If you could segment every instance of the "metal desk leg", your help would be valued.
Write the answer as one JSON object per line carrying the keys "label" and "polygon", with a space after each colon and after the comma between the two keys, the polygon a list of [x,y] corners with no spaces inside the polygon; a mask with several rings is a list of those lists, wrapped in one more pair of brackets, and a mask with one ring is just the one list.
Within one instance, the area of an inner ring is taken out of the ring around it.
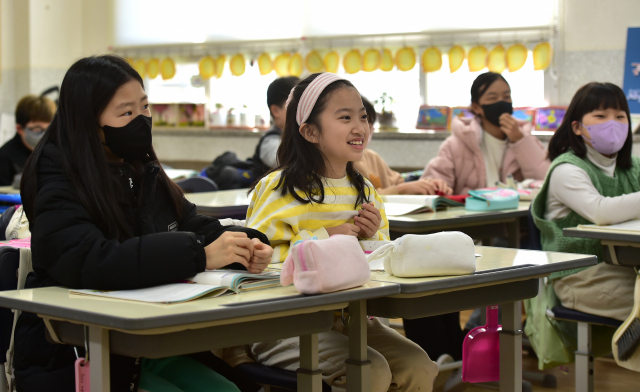
{"label": "metal desk leg", "polygon": [[347,388],[348,392],[366,392],[371,391],[371,379],[370,375],[371,369],[371,363],[367,358],[367,339],[366,300],[362,300],[349,303],[349,315],[350,319],[349,326],[349,358],[346,362]]}
{"label": "metal desk leg", "polygon": [[109,331],[100,327],[94,326],[89,326],[89,352],[90,374],[90,387],[92,391],[110,391],[110,356]]}
{"label": "metal desk leg", "polygon": [[520,248],[520,222],[519,218],[515,218],[514,221],[507,223],[508,233],[508,244],[510,248],[514,248],[516,249]]}
{"label": "metal desk leg", "polygon": [[522,342],[521,319],[521,306],[519,301],[501,304],[502,312],[502,330],[500,333],[500,392],[522,392]]}
{"label": "metal desk leg", "polygon": [[591,324],[583,322],[578,322],[577,325],[578,330],[577,341],[578,339],[577,349],[575,352],[575,379],[576,391],[593,392],[594,390],[594,358],[591,345],[592,341],[592,333]]}
{"label": "metal desk leg", "polygon": [[318,334],[299,336],[300,342],[300,367],[297,371],[297,386],[299,391],[318,392],[322,392],[322,372],[319,368],[318,355]]}

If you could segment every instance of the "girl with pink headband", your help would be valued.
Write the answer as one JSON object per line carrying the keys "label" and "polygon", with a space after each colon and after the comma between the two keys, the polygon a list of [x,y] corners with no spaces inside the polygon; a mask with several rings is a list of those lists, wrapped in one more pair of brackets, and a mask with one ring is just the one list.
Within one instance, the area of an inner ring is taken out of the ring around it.
{"label": "girl with pink headband", "polygon": [[[247,214],[247,227],[266,233],[274,249],[272,263],[285,261],[291,246],[297,241],[316,237],[321,240],[335,234],[351,235],[364,240],[389,240],[389,226],[384,210],[384,204],[372,185],[354,167],[354,162],[361,159],[369,138],[370,130],[364,105],[356,88],[348,81],[330,73],[312,74],[297,84],[291,92],[287,101],[287,113],[276,167],[255,184]],[[381,323],[378,319],[373,318],[368,321],[368,358],[371,362],[372,391],[431,391],[434,379],[438,371],[437,366],[420,347]],[[331,331],[319,334],[319,359],[324,381],[333,386],[345,387],[346,383],[346,366],[344,361],[348,358],[348,339],[338,316]],[[299,342],[297,337],[251,345],[253,356],[259,363],[291,370],[299,368]]]}

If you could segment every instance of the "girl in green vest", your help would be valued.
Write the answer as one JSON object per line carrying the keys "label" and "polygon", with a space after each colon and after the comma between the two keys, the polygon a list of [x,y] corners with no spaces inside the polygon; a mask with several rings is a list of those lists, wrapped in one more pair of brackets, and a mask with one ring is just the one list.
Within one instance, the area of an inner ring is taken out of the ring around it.
{"label": "girl in green vest", "polygon": [[[635,273],[632,269],[602,263],[605,254],[599,240],[564,237],[562,231],[565,227],[574,227],[580,224],[614,224],[640,217],[640,158],[632,156],[632,137],[629,108],[624,92],[615,84],[594,82],[581,87],[572,99],[562,123],[549,143],[549,157],[552,163],[542,188],[532,205],[532,213],[536,226],[540,229],[542,248],[547,251],[593,254],[598,256],[599,265],[565,271],[552,274],[538,297],[525,302],[528,318],[525,330],[540,360],[539,368],[548,368],[573,361],[577,335],[575,323],[550,320],[545,315],[546,310],[560,303],[565,307],[583,312],[625,321],[632,308]],[[610,340],[614,330],[608,328],[599,332],[594,331],[594,349],[605,355],[610,350]]]}

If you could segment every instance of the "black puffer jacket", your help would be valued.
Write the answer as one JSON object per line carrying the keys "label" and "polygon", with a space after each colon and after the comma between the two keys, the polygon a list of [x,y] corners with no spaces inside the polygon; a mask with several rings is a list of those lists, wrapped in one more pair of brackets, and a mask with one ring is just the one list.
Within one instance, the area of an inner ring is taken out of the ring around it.
{"label": "black puffer jacket", "polygon": [[[114,170],[113,174],[124,191],[120,204],[136,236],[121,242],[106,237],[81,204],[70,182],[66,180],[61,168],[60,151],[53,143],[46,146],[38,164],[38,190],[35,206],[36,215],[35,222],[30,222],[34,273],[27,278],[27,289],[58,285],[73,288],[85,288],[115,290],[139,288],[169,283],[192,276],[204,270],[206,259],[203,247],[216,240],[224,231],[244,231],[251,238],[257,238],[268,244],[267,236],[255,230],[232,226],[221,226],[217,219],[196,214],[196,206],[184,199],[182,220],[177,218],[167,196],[157,184],[157,175],[160,168],[151,163],[147,164],[142,175],[133,176],[131,167],[126,164]],[[34,314],[22,313],[16,327],[15,365],[18,391],[74,391],[73,364],[76,358],[72,346],[50,344],[46,339],[44,322]],[[112,355],[112,391],[120,390],[117,385],[127,386],[130,380],[128,376],[121,380],[113,379],[121,372],[114,369],[130,369],[135,361]],[[137,186],[143,186],[143,200],[136,200]]]}

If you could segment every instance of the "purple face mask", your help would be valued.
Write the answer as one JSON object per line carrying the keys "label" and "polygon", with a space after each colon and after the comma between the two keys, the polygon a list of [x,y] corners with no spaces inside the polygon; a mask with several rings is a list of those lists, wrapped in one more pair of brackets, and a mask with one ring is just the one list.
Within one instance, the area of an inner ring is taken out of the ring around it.
{"label": "purple face mask", "polygon": [[[613,120],[611,120],[606,122],[589,126],[581,125],[587,129],[591,137],[591,144],[595,150],[604,155],[611,155],[616,153],[621,150],[627,138],[629,130],[629,124],[620,122]],[[587,139],[582,135],[583,138]]]}

